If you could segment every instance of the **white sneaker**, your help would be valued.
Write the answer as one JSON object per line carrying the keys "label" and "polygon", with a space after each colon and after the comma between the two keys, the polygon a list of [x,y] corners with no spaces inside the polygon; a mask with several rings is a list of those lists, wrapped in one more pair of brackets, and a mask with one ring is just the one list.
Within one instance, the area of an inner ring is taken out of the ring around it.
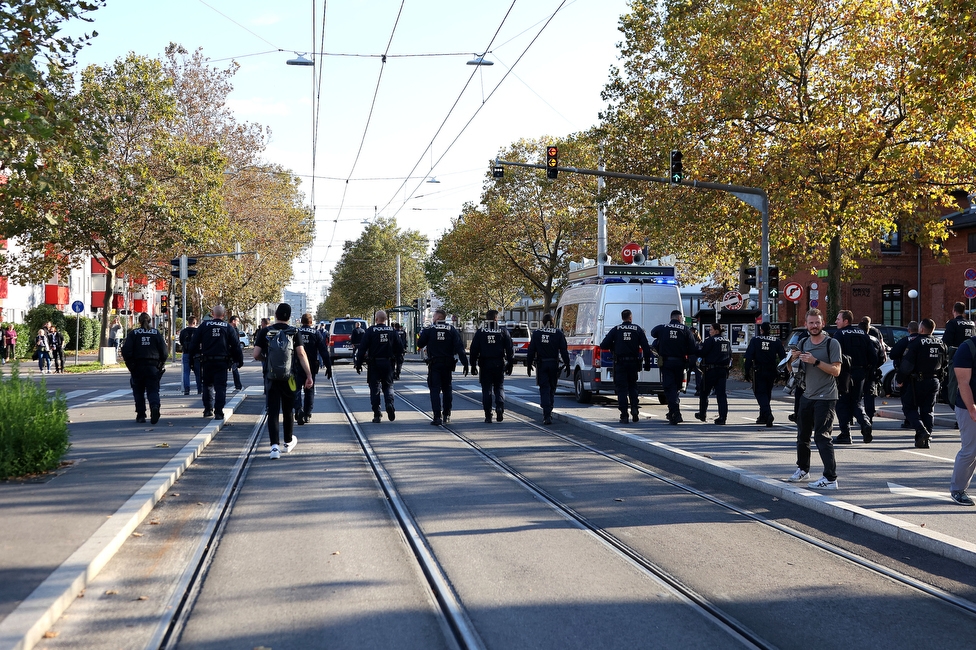
{"label": "white sneaker", "polygon": [[789,482],[795,483],[797,482],[806,481],[810,479],[809,472],[803,470],[799,468],[797,468],[793,475],[786,480]]}
{"label": "white sneaker", "polygon": [[286,453],[293,451],[298,443],[298,437],[293,435],[292,439],[290,443],[285,443],[283,451]]}
{"label": "white sneaker", "polygon": [[810,484],[809,487],[813,489],[834,490],[838,489],[838,484],[837,480],[831,481],[827,480],[825,477],[821,477],[820,479],[815,482]]}
{"label": "white sneaker", "polygon": [[272,445],[270,455],[270,459],[274,460],[275,459],[280,459],[280,451],[278,445]]}

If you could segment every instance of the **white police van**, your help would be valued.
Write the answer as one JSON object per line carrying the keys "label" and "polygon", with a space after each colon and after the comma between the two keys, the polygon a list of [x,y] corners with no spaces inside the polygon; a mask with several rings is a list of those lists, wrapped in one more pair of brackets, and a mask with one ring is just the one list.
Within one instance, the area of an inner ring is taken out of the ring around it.
{"label": "white police van", "polygon": [[[620,314],[625,309],[631,310],[633,322],[645,329],[651,342],[650,330],[656,325],[670,322],[671,311],[683,309],[673,266],[605,265],[601,276],[596,265],[569,273],[570,284],[562,293],[556,309],[556,323],[566,336],[570,358],[570,367],[559,379],[560,385],[572,387],[578,402],[588,403],[596,393],[614,394],[612,371],[612,353],[599,347],[607,332],[621,322]],[[656,394],[664,404],[663,388],[656,358],[652,357],[651,370],[639,372],[638,391],[642,394]]]}

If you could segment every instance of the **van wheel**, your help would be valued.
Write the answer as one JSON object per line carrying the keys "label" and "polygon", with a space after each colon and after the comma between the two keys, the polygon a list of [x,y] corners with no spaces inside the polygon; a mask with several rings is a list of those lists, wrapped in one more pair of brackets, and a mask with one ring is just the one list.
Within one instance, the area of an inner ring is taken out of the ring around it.
{"label": "van wheel", "polygon": [[592,399],[592,395],[591,391],[585,390],[581,370],[576,370],[574,377],[574,389],[575,397],[577,402],[586,404],[590,403]]}
{"label": "van wheel", "polygon": [[900,390],[894,383],[894,379],[896,374],[893,370],[885,376],[882,381],[882,387],[884,394],[893,397],[900,397]]}
{"label": "van wheel", "polygon": [[667,397],[662,392],[661,394],[657,394],[658,403],[662,405],[667,404]]}

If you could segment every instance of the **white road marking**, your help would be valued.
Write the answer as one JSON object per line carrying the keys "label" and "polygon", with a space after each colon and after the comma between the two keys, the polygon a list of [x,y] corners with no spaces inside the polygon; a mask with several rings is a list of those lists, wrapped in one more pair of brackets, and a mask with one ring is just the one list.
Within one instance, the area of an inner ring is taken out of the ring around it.
{"label": "white road marking", "polygon": [[96,389],[83,389],[69,392],[64,395],[65,399],[73,399],[90,393],[95,392]]}
{"label": "white road marking", "polygon": [[116,391],[104,394],[89,400],[83,403],[69,407],[70,408],[79,408],[101,402],[115,399],[126,396],[132,396],[132,389],[121,389]]}
{"label": "white road marking", "polygon": [[948,463],[954,463],[954,459],[948,459],[934,455],[910,450],[900,450],[905,453],[917,455],[927,458],[933,459],[941,461]]}
{"label": "white road marking", "polygon": [[891,493],[904,496],[908,496],[945,501],[952,501],[949,495],[930,491],[920,490],[888,482],[887,485]]}

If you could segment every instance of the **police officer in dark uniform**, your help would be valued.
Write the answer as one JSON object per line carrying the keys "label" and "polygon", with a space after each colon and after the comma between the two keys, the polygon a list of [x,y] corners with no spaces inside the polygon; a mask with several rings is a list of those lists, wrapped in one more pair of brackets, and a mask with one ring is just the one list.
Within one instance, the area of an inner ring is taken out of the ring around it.
{"label": "police officer in dark uniform", "polygon": [[638,380],[642,363],[645,370],[650,370],[651,360],[651,349],[645,331],[640,326],[633,323],[631,310],[625,308],[621,313],[622,323],[612,328],[601,342],[600,347],[613,352],[613,365],[612,369],[615,391],[617,396],[621,423],[628,423],[628,406],[633,422],[639,422]]}
{"label": "police officer in dark uniform", "polygon": [[864,316],[860,323],[860,327],[865,330],[874,349],[875,355],[874,366],[867,369],[864,390],[864,410],[867,417],[872,423],[876,413],[876,397],[878,396],[879,388],[882,379],[881,368],[888,360],[886,348],[882,335],[878,329],[872,326],[870,317]]}
{"label": "police officer in dark uniform", "polygon": [[902,387],[902,401],[906,416],[915,430],[915,448],[929,449],[933,423],[934,409],[940,386],[940,378],[947,361],[947,348],[943,341],[931,336],[935,326],[933,319],[923,319],[919,324],[919,336],[908,345],[901,360],[896,380]]}
{"label": "police officer in dark uniform", "polygon": [[956,348],[969,338],[976,336],[976,323],[965,317],[966,305],[961,302],[954,303],[953,312],[954,317],[948,321],[945,325],[942,341],[947,347],[950,353],[950,359]]}
{"label": "police officer in dark uniform", "polygon": [[464,376],[468,375],[469,369],[467,357],[460,334],[452,325],[446,323],[446,312],[438,307],[433,314],[434,322],[419,334],[418,348],[426,348],[428,368],[428,384],[433,414],[431,425],[436,426],[450,422],[451,410],[453,401],[452,388],[452,374],[459,359],[462,363]]}
{"label": "police officer in dark uniform", "polygon": [[[898,340],[891,349],[889,356],[893,362],[893,366],[896,371],[900,368],[901,362],[908,345],[919,336],[918,332],[919,322],[912,321],[907,324],[908,335]],[[908,419],[906,405],[902,398],[902,409],[905,419],[900,428],[907,429],[912,429],[914,428]]]}
{"label": "police officer in dark uniform", "polygon": [[393,326],[404,350],[404,354],[401,354],[396,360],[396,368],[394,374],[394,379],[399,381],[404,360],[404,356],[408,346],[407,334],[402,324],[398,323],[394,323]]}
{"label": "police officer in dark uniform", "polygon": [[224,417],[223,410],[226,400],[227,378],[232,362],[243,366],[243,355],[237,330],[224,321],[225,309],[223,305],[215,305],[212,310],[212,318],[199,326],[191,342],[191,349],[198,350],[201,358],[201,370],[204,392],[203,390],[204,417],[213,417],[220,420]]}
{"label": "police officer in dark uniform", "polygon": [[[325,339],[317,328],[313,327],[313,319],[311,314],[307,313],[301,317],[302,326],[297,329],[298,340],[304,348],[313,380],[320,369],[320,359],[325,367],[327,380],[332,378],[332,362]],[[303,425],[310,421],[314,400],[314,382],[311,388],[306,387],[304,370],[299,363],[295,368],[296,388],[294,409],[296,424]]]}
{"label": "police officer in dark uniform", "polygon": [[863,394],[865,382],[869,374],[873,377],[877,362],[875,347],[864,330],[853,322],[853,313],[848,310],[841,310],[836,318],[837,329],[835,336],[840,342],[843,354],[851,358],[851,387],[847,393],[839,395],[836,407],[836,411],[840,432],[833,444],[852,444],[850,427],[854,419],[859,423],[864,443],[870,443],[873,439],[873,428],[871,420],[865,415],[863,408]]}
{"label": "police officer in dark uniform", "polygon": [[495,414],[499,423],[504,419],[504,394],[503,383],[505,374],[511,375],[514,365],[514,352],[512,339],[506,328],[499,328],[497,321],[498,310],[487,310],[486,320],[475,334],[470,347],[470,361],[472,374],[478,376],[482,391],[482,400],[486,423],[492,423],[492,398],[494,394]]}
{"label": "police officer in dark uniform", "polygon": [[190,372],[192,371],[197,389],[197,395],[202,393],[199,359],[195,351],[190,348],[191,341],[197,329],[197,318],[191,315],[188,319],[189,325],[181,330],[179,337],[179,341],[182,352],[182,386],[184,395],[190,395]]}
{"label": "police officer in dark uniform", "polygon": [[773,415],[771,409],[771,400],[772,392],[777,376],[779,362],[786,357],[786,352],[782,342],[778,337],[772,336],[770,323],[764,322],[759,325],[760,333],[751,339],[745,354],[744,369],[744,374],[747,381],[752,381],[754,394],[759,406],[759,416],[755,424],[764,424],[768,427],[773,427]]}
{"label": "police officer in dark uniform", "polygon": [[354,324],[354,328],[350,335],[350,343],[353,348],[353,355],[354,357],[358,347],[361,343],[364,336],[365,332],[360,321],[356,321]]}
{"label": "police officer in dark uniform", "polygon": [[654,339],[660,360],[659,365],[662,383],[668,405],[667,419],[670,424],[676,425],[684,420],[681,415],[678,393],[684,380],[685,370],[697,355],[695,338],[691,329],[683,323],[683,313],[679,310],[673,310],[670,323],[655,326],[650,333]]}
{"label": "police officer in dark uniform", "polygon": [[702,369],[702,388],[699,398],[699,410],[695,413],[695,417],[704,422],[706,418],[709,396],[715,390],[718,406],[718,418],[713,421],[718,425],[723,425],[727,424],[728,408],[728,402],[726,388],[728,374],[732,356],[730,340],[724,336],[721,324],[711,324],[708,337],[704,340],[699,351]]}
{"label": "police officer in dark uniform", "polygon": [[146,313],[141,313],[138,318],[140,327],[131,331],[125,340],[122,349],[123,358],[130,373],[130,384],[133,394],[137,416],[136,423],[146,423],[146,402],[148,397],[152,424],[156,424],[160,417],[160,379],[164,371],[164,365],[168,357],[167,346],[163,337],[157,329],[151,327],[151,317]]}
{"label": "police officer in dark uniform", "polygon": [[528,348],[526,361],[527,373],[531,374],[534,362],[536,367],[537,377],[537,382],[540,392],[540,401],[543,411],[543,424],[552,424],[551,414],[553,409],[554,397],[558,381],[560,359],[567,369],[570,364],[566,339],[562,331],[554,327],[554,321],[552,315],[548,313],[543,316],[543,327],[535,330],[532,334]]}
{"label": "police officer in dark uniform", "polygon": [[381,385],[387,414],[390,421],[395,421],[395,412],[393,386],[396,361],[403,353],[402,344],[394,329],[387,322],[387,313],[383,310],[378,310],[374,317],[374,325],[366,330],[361,342],[357,348],[354,360],[357,373],[361,373],[363,363],[367,362],[367,381],[370,391],[371,406],[374,414],[373,423],[381,423],[380,398],[380,389]]}

